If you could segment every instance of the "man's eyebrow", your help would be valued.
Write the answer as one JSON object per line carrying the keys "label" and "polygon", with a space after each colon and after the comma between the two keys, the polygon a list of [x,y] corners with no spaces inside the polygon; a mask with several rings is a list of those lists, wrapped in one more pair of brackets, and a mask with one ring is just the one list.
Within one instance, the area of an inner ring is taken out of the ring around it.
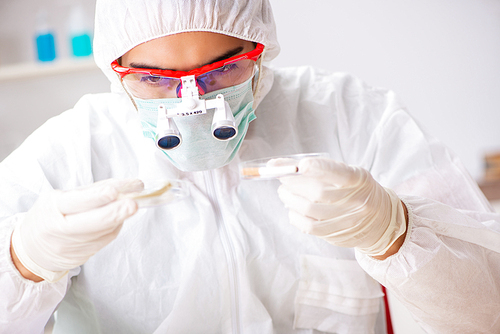
{"label": "man's eyebrow", "polygon": [[209,62],[204,64],[203,66],[207,65],[220,61],[230,58],[236,55],[242,51],[244,49],[243,46],[240,46],[228,51],[222,55],[214,59],[213,59]]}
{"label": "man's eyebrow", "polygon": [[168,70],[166,69],[153,66],[155,65],[150,65],[143,63],[130,63],[128,67],[132,68],[149,69],[164,70]]}
{"label": "man's eyebrow", "polygon": [[[230,58],[238,54],[244,49],[243,46],[240,46],[228,51],[221,55],[202,65],[203,66],[207,65],[220,61]],[[148,69],[165,70],[172,70],[174,69],[169,69],[157,67],[155,65],[151,65],[144,63],[131,63],[130,62],[129,67],[134,68]]]}

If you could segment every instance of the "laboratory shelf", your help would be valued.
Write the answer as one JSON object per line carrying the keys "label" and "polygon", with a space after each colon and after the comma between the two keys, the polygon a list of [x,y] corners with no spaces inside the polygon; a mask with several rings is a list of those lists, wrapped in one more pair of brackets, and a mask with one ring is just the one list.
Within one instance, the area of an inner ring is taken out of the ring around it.
{"label": "laboratory shelf", "polygon": [[4,65],[0,65],[0,82],[23,80],[45,76],[62,74],[98,69],[92,56],[84,59],[63,59],[45,63],[24,63]]}
{"label": "laboratory shelf", "polygon": [[479,182],[479,186],[482,191],[488,200],[493,201],[499,201],[500,199],[500,180],[495,180],[491,181],[487,181]]}

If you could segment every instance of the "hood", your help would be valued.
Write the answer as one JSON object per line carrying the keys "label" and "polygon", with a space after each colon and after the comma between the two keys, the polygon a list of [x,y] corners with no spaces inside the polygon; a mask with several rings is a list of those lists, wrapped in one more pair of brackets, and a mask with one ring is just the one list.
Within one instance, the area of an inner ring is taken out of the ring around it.
{"label": "hood", "polygon": [[[271,7],[268,0],[97,0],[94,39],[94,56],[97,64],[112,83],[111,87],[112,91],[117,92],[123,91],[119,78],[111,68],[110,64],[135,46],[153,39],[183,32],[194,31],[205,31],[219,33],[262,44],[266,47],[261,60],[265,63],[276,57],[280,49],[276,34],[276,29]],[[265,67],[261,67],[259,82],[259,88],[255,95],[257,104],[269,90],[272,84],[272,71]]]}

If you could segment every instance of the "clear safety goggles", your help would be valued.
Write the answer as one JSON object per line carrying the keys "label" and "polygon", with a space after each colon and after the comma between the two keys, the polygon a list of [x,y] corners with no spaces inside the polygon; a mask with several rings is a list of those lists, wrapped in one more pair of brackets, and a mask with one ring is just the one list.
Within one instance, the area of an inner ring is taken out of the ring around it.
{"label": "clear safety goggles", "polygon": [[111,67],[120,77],[125,83],[131,94],[137,98],[146,99],[177,98],[182,97],[182,85],[183,81],[181,78],[194,76],[199,95],[201,95],[240,84],[249,79],[254,73],[256,62],[263,51],[264,46],[258,43],[255,49],[247,53],[239,55],[194,69],[189,71],[178,71],[154,69],[136,68],[130,68],[119,65],[117,60],[111,63]]}

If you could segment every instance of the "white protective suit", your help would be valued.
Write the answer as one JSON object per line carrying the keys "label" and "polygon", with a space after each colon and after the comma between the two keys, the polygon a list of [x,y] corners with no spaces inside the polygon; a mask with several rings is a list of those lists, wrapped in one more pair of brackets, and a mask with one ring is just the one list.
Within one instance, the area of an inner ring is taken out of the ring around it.
{"label": "white protective suit", "polygon": [[[277,70],[263,69],[256,114],[237,158],[221,169],[186,173],[175,169],[149,138],[144,138],[137,113],[108,64],[136,45],[156,37],[191,30],[214,31],[265,44],[264,60],[271,60],[278,52],[272,13],[267,1],[204,1],[191,8],[188,0],[171,1],[159,0],[138,1],[108,0],[97,3],[95,59],[113,83],[113,93],[84,96],[72,109],[48,121],[0,164],[0,333],[42,333],[46,322],[57,307],[55,333],[355,333],[386,333],[380,286],[371,276],[384,285],[405,304],[428,333],[500,333],[500,219],[456,158],[434,139],[423,133],[392,92],[367,86],[359,80],[344,74],[331,74],[306,67]],[[408,206],[409,224],[405,241],[398,253],[381,262],[347,248],[335,247],[318,238],[301,232],[288,224],[287,211],[277,196],[278,181],[240,181],[236,164],[249,159],[308,152],[327,152],[334,159],[365,168],[384,186],[395,190]],[[9,252],[11,232],[41,193],[54,189],[70,189],[108,178],[185,179],[191,195],[184,200],[156,208],[142,209],[125,223],[118,237],[82,266],[55,283],[36,283],[22,278],[13,265]]]}

